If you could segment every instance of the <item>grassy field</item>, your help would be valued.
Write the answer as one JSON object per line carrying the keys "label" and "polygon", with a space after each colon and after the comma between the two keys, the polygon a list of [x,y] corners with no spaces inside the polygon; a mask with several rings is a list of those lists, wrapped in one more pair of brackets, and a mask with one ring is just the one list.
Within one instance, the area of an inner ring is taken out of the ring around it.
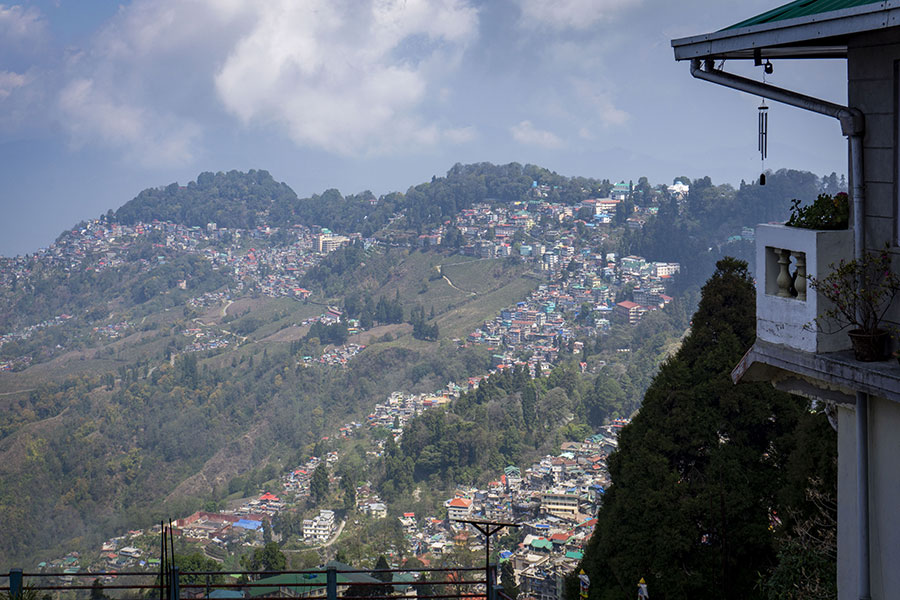
{"label": "grassy field", "polygon": [[[417,304],[422,306],[428,315],[434,306],[435,320],[439,327],[441,340],[464,337],[486,320],[492,319],[502,309],[523,299],[540,284],[540,280],[525,276],[523,265],[510,265],[503,259],[478,259],[429,253],[413,252],[399,264],[403,277],[384,286],[379,293],[392,298],[400,289],[400,297],[407,311]],[[398,339],[393,345],[415,348],[419,345],[409,334]],[[439,265],[443,276],[436,270]]]}
{"label": "grassy field", "polygon": [[448,313],[441,315],[436,319],[442,338],[463,338],[485,321],[494,318],[500,310],[522,300],[539,285],[540,281],[519,275],[511,278],[507,283],[494,289],[488,293],[480,294]]}

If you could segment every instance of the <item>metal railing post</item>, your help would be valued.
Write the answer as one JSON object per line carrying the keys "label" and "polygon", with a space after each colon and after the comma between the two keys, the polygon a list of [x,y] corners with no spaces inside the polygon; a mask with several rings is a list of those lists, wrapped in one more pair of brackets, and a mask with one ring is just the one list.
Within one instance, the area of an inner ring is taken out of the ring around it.
{"label": "metal railing post", "polygon": [[172,567],[171,584],[171,594],[170,596],[171,600],[180,600],[180,592],[179,569],[176,565]]}
{"label": "metal railing post", "polygon": [[491,564],[489,570],[488,574],[487,589],[487,600],[496,600],[496,591],[497,593],[496,585],[497,579],[496,575],[497,571],[497,564]]}
{"label": "metal railing post", "polygon": [[327,585],[326,590],[327,600],[337,600],[337,575],[335,567],[328,567],[326,573],[327,577],[326,581]]}
{"label": "metal railing post", "polygon": [[23,585],[23,569],[10,569],[9,574],[10,598],[14,599],[21,596]]}

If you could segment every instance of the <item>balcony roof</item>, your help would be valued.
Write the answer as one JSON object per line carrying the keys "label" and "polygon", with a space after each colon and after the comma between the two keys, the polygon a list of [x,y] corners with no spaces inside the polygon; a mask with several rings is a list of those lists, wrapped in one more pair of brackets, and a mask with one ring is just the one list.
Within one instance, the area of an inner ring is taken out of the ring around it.
{"label": "balcony roof", "polygon": [[757,340],[731,373],[734,383],[761,381],[770,382],[778,389],[808,397],[841,403],[854,403],[856,390],[900,403],[900,366],[895,359],[882,362],[861,362],[856,360],[851,351],[820,354],[805,352],[777,344]]}
{"label": "balcony roof", "polygon": [[855,34],[900,26],[900,0],[875,1],[871,0],[797,0],[715,32],[673,40],[672,44],[676,60],[709,59],[830,58],[846,58],[848,39]]}

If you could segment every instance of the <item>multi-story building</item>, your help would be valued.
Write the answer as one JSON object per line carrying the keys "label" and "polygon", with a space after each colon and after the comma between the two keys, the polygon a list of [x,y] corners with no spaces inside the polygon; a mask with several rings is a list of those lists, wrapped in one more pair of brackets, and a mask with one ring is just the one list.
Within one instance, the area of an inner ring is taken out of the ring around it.
{"label": "multi-story building", "polygon": [[305,539],[320,543],[325,543],[334,531],[335,517],[334,511],[325,509],[321,509],[318,515],[312,519],[305,519],[303,522],[303,535]]}
{"label": "multi-story building", "polygon": [[[825,299],[806,283],[807,276],[824,277],[832,264],[886,248],[892,259],[891,271],[900,272],[900,192],[897,185],[900,127],[900,4],[858,0],[805,0],[790,3],[716,32],[672,41],[676,59],[690,61],[694,77],[837,119],[849,143],[851,229],[844,231],[818,231],[763,224],[756,229],[757,282],[757,340],[733,372],[734,381],[769,381],[777,388],[824,402],[838,431],[838,599],[867,598],[878,600],[900,597],[900,487],[897,463],[900,452],[900,366],[893,362],[863,362],[856,360],[845,332],[834,334],[809,326],[825,309]],[[730,73],[720,66],[736,60],[751,60],[770,71],[779,59],[826,58],[846,60],[848,105],[842,106]],[[900,301],[895,301],[886,314],[887,325],[895,328],[900,321]]]}
{"label": "multi-story building", "polygon": [[560,489],[551,489],[541,493],[541,511],[556,516],[568,519],[574,519],[578,513],[579,503],[579,496],[576,491],[572,491]]}
{"label": "multi-story building", "polygon": [[625,300],[616,304],[614,310],[614,314],[617,320],[622,323],[626,323],[630,325],[637,323],[640,319],[642,307],[635,302]]}
{"label": "multi-story building", "polygon": [[653,268],[653,275],[656,277],[666,277],[678,273],[680,270],[680,263],[653,262],[652,264]]}
{"label": "multi-story building", "polygon": [[472,501],[466,498],[456,497],[446,503],[446,507],[448,511],[448,519],[453,520],[466,519],[470,518],[472,511]]}
{"label": "multi-story building", "polygon": [[317,235],[316,242],[316,248],[317,252],[327,254],[335,250],[348,243],[351,240],[345,236],[322,233]]}

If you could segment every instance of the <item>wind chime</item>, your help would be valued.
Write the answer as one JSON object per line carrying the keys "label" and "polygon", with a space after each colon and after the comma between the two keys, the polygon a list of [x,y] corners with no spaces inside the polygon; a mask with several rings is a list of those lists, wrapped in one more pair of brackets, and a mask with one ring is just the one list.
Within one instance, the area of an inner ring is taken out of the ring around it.
{"label": "wind chime", "polygon": [[765,160],[767,156],[767,139],[768,117],[768,107],[765,103],[765,99],[763,99],[758,109],[758,146],[761,156],[761,174],[759,180],[760,185],[766,185]]}
{"label": "wind chime", "polygon": [[[768,116],[768,109],[764,96],[758,109],[758,147],[761,157],[761,174],[758,183],[762,186],[766,184],[765,161],[767,157]],[[774,69],[772,63],[767,60],[763,65],[760,54],[755,55],[755,65],[763,67],[763,72],[762,83],[766,84],[766,75],[771,74]]]}

